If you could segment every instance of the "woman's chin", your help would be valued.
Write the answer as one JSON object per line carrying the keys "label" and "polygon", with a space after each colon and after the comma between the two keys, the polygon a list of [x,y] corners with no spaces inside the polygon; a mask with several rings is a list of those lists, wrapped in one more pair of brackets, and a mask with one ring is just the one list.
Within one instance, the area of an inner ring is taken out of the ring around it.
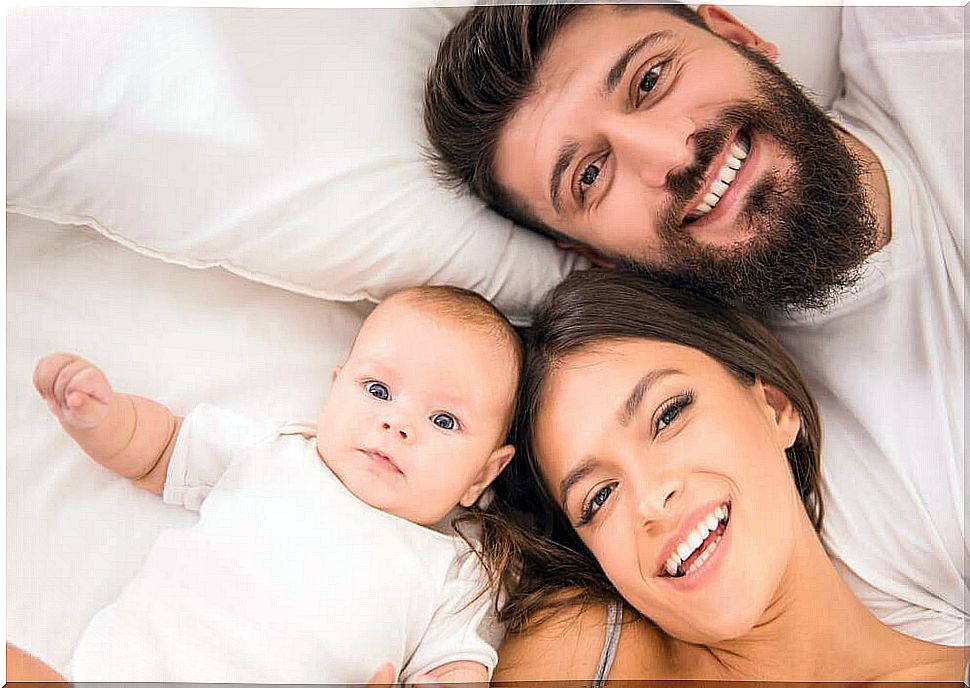
{"label": "woman's chin", "polygon": [[678,619],[675,627],[665,628],[661,625],[664,631],[673,637],[688,643],[707,646],[712,646],[742,637],[750,633],[760,618],[760,613],[746,612],[742,610],[731,610],[720,607],[704,619]]}

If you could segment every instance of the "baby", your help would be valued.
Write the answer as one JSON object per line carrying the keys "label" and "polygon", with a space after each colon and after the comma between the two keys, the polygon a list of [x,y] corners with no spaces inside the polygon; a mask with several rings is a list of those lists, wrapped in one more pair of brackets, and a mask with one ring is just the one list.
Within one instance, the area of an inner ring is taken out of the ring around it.
{"label": "baby", "polygon": [[38,361],[33,382],[65,430],[91,458],[168,502],[199,511],[199,521],[191,528],[165,531],[154,544],[143,569],[115,602],[97,614],[80,638],[69,672],[74,681],[125,681],[366,683],[378,666],[390,662],[403,683],[488,681],[497,658],[489,640],[493,595],[482,593],[486,576],[462,537],[432,529],[457,506],[471,507],[513,456],[513,447],[506,443],[522,362],[521,344],[508,322],[488,302],[472,292],[449,287],[422,287],[402,291],[377,307],[365,321],[344,364],[333,371],[331,392],[319,416],[315,440],[304,427],[255,421],[203,404],[180,419],[155,401],[113,391],[102,372],[79,357],[56,353]]}

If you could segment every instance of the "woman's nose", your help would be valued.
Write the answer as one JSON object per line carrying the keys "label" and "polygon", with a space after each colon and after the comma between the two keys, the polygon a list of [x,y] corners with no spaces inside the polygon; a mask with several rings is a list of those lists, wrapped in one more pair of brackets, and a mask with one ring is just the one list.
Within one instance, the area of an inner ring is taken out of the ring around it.
{"label": "woman's nose", "polygon": [[685,117],[666,117],[642,115],[624,117],[614,125],[610,134],[611,144],[620,167],[627,166],[639,177],[646,186],[657,189],[665,188],[668,178],[690,166],[695,158],[691,137],[694,132],[693,122]]}
{"label": "woman's nose", "polygon": [[682,481],[676,476],[668,474],[662,477],[652,476],[647,483],[642,486],[637,497],[637,512],[644,524],[652,523],[671,516],[676,506],[678,498],[683,491]]}

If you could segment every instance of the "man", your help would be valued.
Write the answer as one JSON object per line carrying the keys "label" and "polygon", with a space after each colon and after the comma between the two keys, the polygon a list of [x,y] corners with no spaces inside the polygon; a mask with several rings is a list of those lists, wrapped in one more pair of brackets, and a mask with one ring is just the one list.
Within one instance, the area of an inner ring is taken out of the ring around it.
{"label": "man", "polygon": [[821,406],[823,422],[824,537],[834,561],[860,598],[886,623],[910,635],[945,644],[965,644],[968,619],[964,519],[964,341],[966,337],[963,168],[963,16],[961,8],[844,8],[841,59],[847,90],[826,116],[773,64],[778,50],[719,7],[547,5],[473,8],[444,40],[427,84],[425,119],[440,176],[468,187],[501,213],[591,255],[593,261],[643,271],[738,302],[765,317],[799,361]]}

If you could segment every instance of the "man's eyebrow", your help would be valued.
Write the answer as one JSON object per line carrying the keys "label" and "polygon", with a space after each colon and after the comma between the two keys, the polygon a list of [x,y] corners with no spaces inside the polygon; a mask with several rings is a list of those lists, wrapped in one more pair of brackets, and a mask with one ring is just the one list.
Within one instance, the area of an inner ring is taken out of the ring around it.
{"label": "man's eyebrow", "polygon": [[[659,42],[670,39],[673,34],[668,29],[647,34],[628,46],[624,52],[614,63],[604,79],[602,87],[602,95],[605,99],[611,96],[632,59],[641,51],[647,47]],[[560,187],[563,174],[570,166],[580,146],[577,141],[567,141],[560,148],[550,176],[549,194],[553,208],[558,216],[563,214],[560,196]]]}
{"label": "man's eyebrow", "polygon": [[567,511],[566,506],[569,490],[586,477],[595,469],[597,462],[594,458],[587,458],[569,472],[561,481],[559,485],[560,500],[560,504],[564,512]]}
{"label": "man's eyebrow", "polygon": [[642,400],[649,388],[663,378],[671,375],[680,374],[681,370],[669,369],[664,369],[654,370],[642,376],[636,384],[628,397],[621,406],[617,413],[617,419],[621,426],[627,426],[635,415]]}
{"label": "man's eyebrow", "polygon": [[568,169],[579,148],[579,143],[575,141],[567,141],[560,149],[550,177],[550,196],[553,208],[558,215],[562,215],[562,209],[559,196],[560,184],[563,173]]}
{"label": "man's eyebrow", "polygon": [[672,38],[672,32],[667,30],[650,33],[629,45],[625,52],[619,56],[603,80],[602,92],[604,98],[611,96],[627,68],[630,61],[643,49],[654,44]]}

